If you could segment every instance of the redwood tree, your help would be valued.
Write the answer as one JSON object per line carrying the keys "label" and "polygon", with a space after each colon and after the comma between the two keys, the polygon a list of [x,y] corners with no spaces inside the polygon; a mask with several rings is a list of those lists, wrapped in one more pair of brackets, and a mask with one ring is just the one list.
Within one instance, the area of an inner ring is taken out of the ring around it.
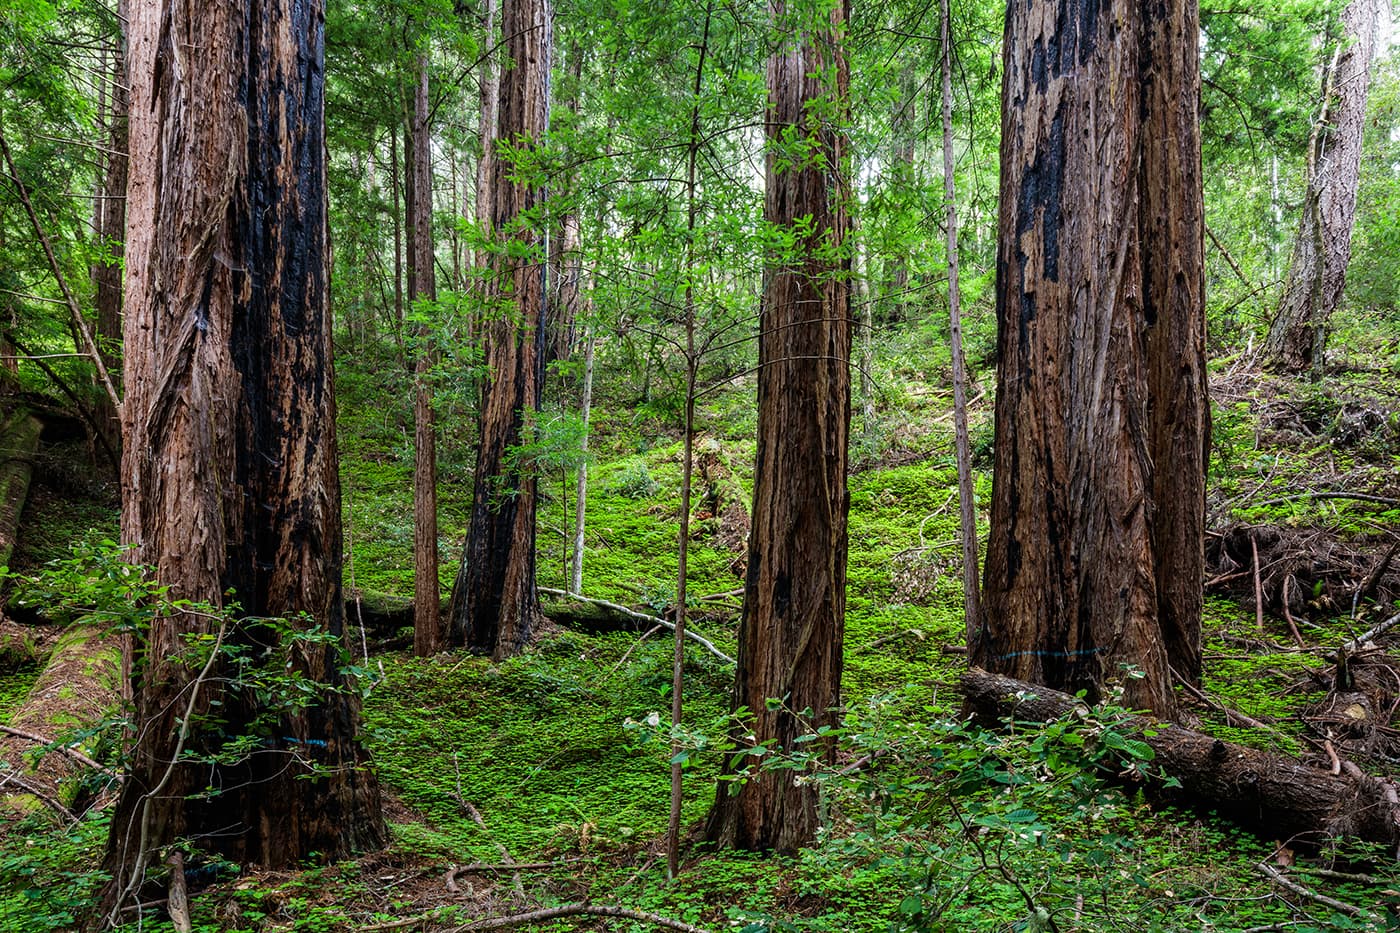
{"label": "redwood tree", "polygon": [[[270,0],[210,5],[194,0],[132,0],[130,17],[131,151],[127,235],[122,537],[175,597],[222,607],[237,600],[236,615],[172,610],[133,638],[129,653],[136,726],[130,769],[114,813],[106,867],[112,874],[96,924],[118,919],[136,895],[161,848],[180,838],[244,863],[287,867],[314,854],[335,858],[384,840],[378,790],[359,744],[358,703],[338,669],[342,616],[340,503],[331,376],[323,109],[323,11],[320,3]],[[303,706],[268,710],[254,695],[230,685],[236,667],[218,651],[205,663],[190,658],[190,636],[238,647],[250,656],[279,650],[273,617],[328,632],[331,640],[300,641],[290,647],[289,667],[322,688]]]}
{"label": "redwood tree", "polygon": [[[414,551],[415,555],[414,646],[417,655],[431,654],[446,647],[446,635],[440,620],[439,555],[437,521],[437,475],[435,420],[430,375],[436,356],[427,345],[429,326],[420,319],[414,330],[420,344],[416,349],[414,386],[415,394]],[[429,53],[425,47],[418,55],[411,126],[412,144],[410,226],[412,232],[409,297],[419,315],[428,313],[422,303],[435,301],[436,295],[432,209],[433,178],[431,164],[429,81]]]}
{"label": "redwood tree", "polygon": [[[765,221],[794,234],[794,246],[768,270],[761,311],[758,392],[759,417],[752,526],[733,705],[750,716],[738,737],[790,751],[801,734],[837,722],[844,628],[848,495],[846,477],[850,406],[849,362],[852,334],[849,295],[847,142],[844,137],[848,76],[843,40],[848,16],[844,4],[789,7],[784,0],[775,0],[773,12],[785,38],[769,59]],[[706,832],[712,840],[746,849],[792,851],[812,840],[818,824],[816,788],[795,781],[794,771],[760,771],[741,784],[723,781]]]}
{"label": "redwood tree", "polygon": [[468,538],[453,593],[450,624],[454,640],[499,659],[516,654],[528,640],[540,615],[535,583],[536,475],[521,451],[530,442],[534,416],[539,410],[544,376],[547,266],[539,214],[545,196],[531,161],[548,130],[549,76],[552,39],[551,0],[504,0],[501,7],[506,62],[500,77],[497,134],[505,152],[491,161],[490,197],[495,245],[489,256],[486,319],[483,326],[486,372],[481,401],[480,438]]}
{"label": "redwood tree", "polygon": [[1307,158],[1307,187],[1284,290],[1265,345],[1265,361],[1276,370],[1300,372],[1323,365],[1327,321],[1341,302],[1350,255],[1360,175],[1362,145],[1365,127],[1370,65],[1375,53],[1381,8],[1379,0],[1352,0],[1341,13],[1342,35],[1323,74],[1322,108],[1311,136]]}
{"label": "redwood tree", "polygon": [[1086,5],[1065,0],[1032,0],[1009,5],[1004,52],[1003,127],[997,298],[999,355],[993,503],[985,579],[985,619],[971,646],[975,663],[1031,682],[1094,693],[1130,665],[1143,676],[1124,679],[1127,703],[1173,714],[1172,667],[1189,677],[1198,675],[1206,425],[1204,385],[1197,14],[1195,0],[1143,5],[1125,0]]}

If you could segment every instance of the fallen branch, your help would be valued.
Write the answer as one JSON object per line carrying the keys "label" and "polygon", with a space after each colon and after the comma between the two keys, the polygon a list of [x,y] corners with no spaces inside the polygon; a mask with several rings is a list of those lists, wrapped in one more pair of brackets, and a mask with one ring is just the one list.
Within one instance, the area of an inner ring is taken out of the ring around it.
{"label": "fallen branch", "polygon": [[1380,504],[1392,507],[1400,506],[1400,499],[1371,494],[1336,491],[1310,491],[1280,497],[1253,504],[1249,507],[1257,509],[1269,507],[1303,499],[1326,500],[1340,499]]}
{"label": "fallen branch", "polygon": [[1345,643],[1339,651],[1348,655],[1353,653],[1370,641],[1400,624],[1400,613],[1397,613],[1354,639]]}
{"label": "fallen branch", "polygon": [[60,744],[53,740],[34,733],[0,724],[0,732],[31,741],[45,746],[118,781],[123,779],[124,775],[114,771],[101,764],[72,747]]}
{"label": "fallen branch", "polygon": [[1172,671],[1176,681],[1183,689],[1209,708],[1225,716],[1228,725],[1239,727],[1257,729],[1278,735],[1278,729],[1222,704],[1210,697],[1201,690]]}
{"label": "fallen branch", "polygon": [[448,933],[479,933],[576,916],[599,916],[634,920],[681,933],[710,933],[703,928],[659,915],[615,906],[584,904],[573,904],[468,923],[451,929]]}
{"label": "fallen branch", "polygon": [[1379,920],[1379,916],[1371,912],[1311,890],[1291,880],[1276,868],[1265,863],[1258,863],[1255,868],[1278,885],[1298,895],[1351,916]]}
{"label": "fallen branch", "polygon": [[[622,605],[605,600],[586,597],[569,593],[563,590],[544,587],[537,587],[539,593],[563,599],[573,600],[611,611],[637,622],[653,626],[659,625],[671,631],[675,631],[675,624],[659,617],[646,614]],[[730,664],[736,664],[734,659],[720,650],[708,640],[687,628],[684,634],[704,647],[714,656]]]}
{"label": "fallen branch", "polygon": [[871,651],[884,645],[901,639],[908,635],[913,635],[920,641],[925,640],[926,634],[919,628],[908,628],[883,636],[864,646],[854,649],[851,653],[856,654]]}
{"label": "fallen branch", "polygon": [[25,781],[12,772],[0,774],[0,789],[11,784],[23,792],[33,796],[45,804],[62,817],[72,823],[78,823],[78,817],[73,813],[56,798],[42,789]]}
{"label": "fallen branch", "polygon": [[[1220,815],[1268,834],[1270,838],[1298,838],[1316,843],[1327,837],[1345,836],[1392,846],[1400,842],[1400,801],[1392,784],[1345,765],[1340,776],[1286,757],[1227,742],[1143,715],[1130,717],[1122,726],[1153,749],[1152,776],[1146,779],[1155,784],[1158,777],[1174,778],[1180,787],[1174,790],[1158,784],[1154,788],[1163,798],[1215,807]],[[973,668],[961,677],[961,690],[981,722],[992,726],[1006,718],[1037,723],[1057,719],[1087,705],[1065,693]]]}

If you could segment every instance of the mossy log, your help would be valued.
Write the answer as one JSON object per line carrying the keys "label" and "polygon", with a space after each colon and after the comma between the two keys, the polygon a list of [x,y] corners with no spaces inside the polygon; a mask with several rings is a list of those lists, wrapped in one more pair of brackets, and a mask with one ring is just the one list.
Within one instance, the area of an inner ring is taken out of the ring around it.
{"label": "mossy log", "polygon": [[27,410],[20,410],[9,416],[0,432],[0,569],[8,568],[15,544],[19,522],[27,499],[42,428],[40,420]]}
{"label": "mossy log", "polygon": [[[1366,774],[1350,762],[1344,762],[1336,774],[1289,757],[1263,752],[1144,716],[1133,718],[1127,726],[1156,752],[1150,769],[1180,782],[1180,787],[1169,789],[1159,783],[1150,789],[1164,800],[1213,808],[1218,814],[1272,839],[1308,844],[1343,836],[1393,846],[1400,844],[1400,799],[1395,782]],[[1009,717],[1018,721],[1043,722],[1060,717],[1086,704],[1064,693],[974,668],[963,675],[960,688],[979,721],[989,726]]]}
{"label": "mossy log", "polygon": [[[55,645],[48,663],[8,725],[16,729],[62,743],[74,734],[97,726],[119,701],[121,662],[120,639],[115,635],[93,625],[75,625],[66,630]],[[0,734],[0,769],[20,777],[24,787],[31,788],[71,809],[79,808],[93,788],[84,780],[90,770],[72,757],[52,750],[35,758],[33,752],[43,746],[24,735]],[[7,803],[11,811],[26,812],[44,805],[37,795],[23,792],[8,794]],[[92,740],[74,741],[71,747],[89,757],[99,757],[99,751]]]}

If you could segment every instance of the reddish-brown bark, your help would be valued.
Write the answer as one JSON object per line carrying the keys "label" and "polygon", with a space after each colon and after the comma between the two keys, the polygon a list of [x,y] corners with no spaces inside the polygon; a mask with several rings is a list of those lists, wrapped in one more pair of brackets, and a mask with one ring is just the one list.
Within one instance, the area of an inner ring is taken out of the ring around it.
{"label": "reddish-brown bark", "polygon": [[[130,5],[131,169],[128,205],[122,537],[175,597],[222,606],[236,599],[238,617],[280,617],[342,635],[340,501],[331,374],[323,123],[323,13],[320,3],[258,0],[246,5],[207,5],[194,0],[143,0]],[[176,750],[216,756],[262,712],[256,697],[225,685],[225,665],[216,659],[202,680],[200,664],[189,661],[188,635],[210,635],[224,626],[206,613],[178,611],[154,621],[128,652],[137,726],[129,774],[113,817],[106,867],[112,875],[96,925],[115,915],[139,887],[159,848],[180,837],[241,862],[283,867],[313,854],[332,858],[381,843],[384,837],[378,790],[359,744],[358,701],[345,687],[334,642],[293,648],[292,664],[328,690],[304,709],[277,711],[255,750],[199,765],[177,761]],[[223,642],[260,651],[276,636],[270,626],[238,621],[224,629]],[[223,726],[201,726],[203,714],[215,715]]]}
{"label": "reddish-brown bark", "polygon": [[1006,31],[998,285],[999,355],[994,488],[986,573],[984,627],[972,645],[974,661],[998,672],[1068,690],[1096,690],[1131,666],[1144,676],[1124,679],[1128,704],[1173,714],[1171,665],[1181,664],[1187,677],[1198,675],[1205,432],[1200,188],[1194,0],[1149,4],[1035,0],[1009,7]]}
{"label": "reddish-brown bark", "polygon": [[[758,389],[759,418],[753,514],[733,707],[747,709],[750,718],[739,740],[773,744],[789,752],[800,734],[836,722],[840,691],[845,601],[848,495],[846,478],[850,407],[851,312],[849,298],[848,152],[842,123],[847,110],[848,74],[843,42],[847,9],[837,3],[827,21],[799,20],[778,0],[773,11],[787,38],[768,61],[768,143],[765,220],[786,229],[804,225],[791,255],[776,258],[768,273],[762,305]],[[792,851],[812,840],[818,824],[815,787],[796,783],[792,771],[765,771],[738,785],[723,781],[706,831],[711,840],[746,849]]]}
{"label": "reddish-brown bark", "polygon": [[[540,616],[535,580],[535,527],[537,478],[529,459],[511,455],[529,442],[533,418],[540,405],[544,375],[547,267],[542,233],[531,224],[544,195],[540,184],[518,158],[493,159],[491,197],[496,245],[489,258],[488,309],[483,328],[487,376],[482,391],[480,439],[468,539],[453,592],[450,625],[452,639],[501,660],[523,648]],[[526,157],[540,145],[548,129],[548,98],[553,12],[549,0],[506,0],[501,6],[506,65],[500,79],[498,133],[503,143]]]}

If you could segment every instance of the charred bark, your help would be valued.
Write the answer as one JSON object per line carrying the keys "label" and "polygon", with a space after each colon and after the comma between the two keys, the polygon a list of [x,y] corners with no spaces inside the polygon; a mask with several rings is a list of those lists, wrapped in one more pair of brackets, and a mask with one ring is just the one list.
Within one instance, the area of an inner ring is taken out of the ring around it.
{"label": "charred bark", "polygon": [[[492,232],[497,243],[489,258],[488,317],[484,324],[484,354],[488,374],[482,392],[480,437],[468,539],[453,592],[450,625],[453,640],[500,660],[520,652],[541,616],[535,586],[535,528],[537,476],[528,461],[515,452],[530,442],[534,416],[539,410],[544,379],[547,263],[542,234],[533,224],[545,194],[538,180],[514,158],[497,158],[491,166]],[[527,154],[541,144],[548,129],[549,76],[552,39],[551,0],[506,0],[501,7],[507,66],[501,74],[498,129],[502,139]]]}
{"label": "charred bark", "polygon": [[1341,302],[1350,255],[1359,183],[1370,65],[1376,49],[1381,4],[1375,0],[1352,0],[1341,13],[1342,35],[1332,64],[1325,72],[1321,111],[1310,142],[1308,157],[1308,185],[1290,260],[1287,281],[1265,344],[1265,361],[1271,368],[1285,372],[1320,371],[1324,358],[1327,322]]}
{"label": "charred bark", "polygon": [[1199,601],[1205,443],[1199,157],[1193,0],[1143,6],[1123,1],[1085,6],[1054,0],[1012,5],[1007,18],[997,299],[999,355],[993,504],[986,571],[984,628],[971,646],[975,663],[1032,682],[1092,692],[1130,665],[1146,676],[1125,681],[1129,703],[1171,716],[1174,704],[1169,663],[1180,658],[1190,677],[1199,669]]}
{"label": "charred bark", "polygon": [[[803,19],[777,0],[772,13],[788,38],[768,60],[768,143],[765,220],[785,230],[804,224],[793,251],[768,270],[760,321],[759,418],[753,514],[733,707],[750,711],[742,734],[789,751],[802,733],[836,723],[839,705],[845,601],[848,494],[846,478],[850,409],[850,360],[852,328],[849,288],[848,153],[843,124],[847,106],[848,72],[842,40],[848,11],[839,3],[818,19]],[[816,788],[797,783],[790,771],[761,771],[739,786],[723,781],[705,833],[712,840],[744,849],[792,851],[812,840],[818,825]]]}
{"label": "charred bark", "polygon": [[[340,514],[328,307],[324,132],[323,11],[319,2],[207,6],[194,0],[143,0],[131,9],[131,174],[128,206],[122,533],[135,562],[148,566],[175,598],[239,608],[228,623],[191,610],[157,618],[128,649],[137,725],[130,771],[113,817],[106,867],[112,876],[92,926],[114,921],[162,847],[180,837],[244,863],[285,867],[313,854],[332,859],[384,841],[378,789],[359,743],[359,704],[339,671],[338,644],[313,641],[291,648],[291,664],[323,690],[303,709],[264,710],[255,697],[226,686],[225,663],[217,654],[203,669],[189,661],[189,635],[215,636],[253,652],[274,649],[275,630],[253,618],[303,619],[339,640],[343,627]],[[230,755],[225,743],[269,711],[274,716],[253,752]],[[211,756],[212,764],[188,761],[188,753]]]}
{"label": "charred bark", "polygon": [[[1364,774],[1353,765],[1336,774],[1281,756],[1238,745],[1146,717],[1134,717],[1126,727],[1155,751],[1151,769],[1181,782],[1178,791],[1155,785],[1152,789],[1164,799],[1212,807],[1217,813],[1271,838],[1316,844],[1330,837],[1346,836],[1393,846],[1400,841],[1400,804],[1394,783]],[[1053,720],[1085,705],[1077,698],[1037,685],[975,669],[962,676],[961,691],[980,720],[991,727],[1006,718],[1035,723]]]}

